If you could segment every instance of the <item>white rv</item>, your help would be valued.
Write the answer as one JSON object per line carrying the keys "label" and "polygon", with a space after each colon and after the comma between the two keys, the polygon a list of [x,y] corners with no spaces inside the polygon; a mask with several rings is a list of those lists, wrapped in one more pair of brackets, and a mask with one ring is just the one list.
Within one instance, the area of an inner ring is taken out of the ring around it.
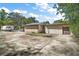
{"label": "white rv", "polygon": [[14,26],[8,25],[4,25],[6,26],[1,26],[1,30],[4,31],[13,31],[14,30]]}

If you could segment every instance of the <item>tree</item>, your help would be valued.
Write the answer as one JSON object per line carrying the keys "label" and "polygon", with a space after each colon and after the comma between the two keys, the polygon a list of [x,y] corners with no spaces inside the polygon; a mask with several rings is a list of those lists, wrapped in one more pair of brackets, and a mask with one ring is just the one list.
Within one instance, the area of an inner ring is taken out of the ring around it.
{"label": "tree", "polygon": [[58,11],[58,13],[62,13],[60,14],[65,13],[65,18],[69,20],[71,30],[73,34],[77,37],[79,37],[79,4],[77,3],[78,4],[74,3],[73,4],[71,3],[64,3],[60,4],[59,2],[58,6],[60,7],[56,7]]}
{"label": "tree", "polygon": [[5,22],[2,22],[6,20],[8,12],[7,14],[4,9],[1,9],[0,12],[0,27],[6,23],[7,22],[3,23]]}
{"label": "tree", "polygon": [[10,12],[8,18],[16,21],[16,24],[19,25],[23,24],[32,23],[38,22],[39,21],[35,20],[35,17],[31,17],[27,18],[20,14],[21,13],[16,13],[12,12],[11,14]]}
{"label": "tree", "polygon": [[3,25],[14,25],[15,23],[16,22],[10,19],[7,19],[2,21],[3,23]]}
{"label": "tree", "polygon": [[1,9],[0,12],[0,26],[5,25],[12,25],[16,26],[16,28],[20,29],[22,27],[26,24],[29,23],[38,23],[40,21],[35,20],[35,17],[31,17],[27,18],[21,14],[19,13],[12,12],[10,13],[6,13],[4,9]]}
{"label": "tree", "polygon": [[54,23],[60,23],[65,24],[69,24],[69,21],[67,20],[63,20],[62,19],[54,21]]}
{"label": "tree", "polygon": [[26,18],[19,13],[16,13],[12,12],[10,13],[9,14],[8,18],[14,21],[15,21],[15,25],[19,30],[20,28],[24,23],[23,20],[24,19]]}
{"label": "tree", "polygon": [[48,21],[45,21],[41,23],[45,24],[50,24],[50,22]]}
{"label": "tree", "polygon": [[21,26],[21,21],[19,20],[21,20],[23,16],[19,13],[16,13],[12,12],[11,14],[10,12],[8,18],[15,21],[17,23],[15,24],[19,26],[20,24]]}
{"label": "tree", "polygon": [[5,20],[8,13],[6,13],[4,9],[1,9],[0,12],[0,20]]}
{"label": "tree", "polygon": [[28,19],[28,23],[38,23],[40,21],[35,20],[35,17],[29,17]]}

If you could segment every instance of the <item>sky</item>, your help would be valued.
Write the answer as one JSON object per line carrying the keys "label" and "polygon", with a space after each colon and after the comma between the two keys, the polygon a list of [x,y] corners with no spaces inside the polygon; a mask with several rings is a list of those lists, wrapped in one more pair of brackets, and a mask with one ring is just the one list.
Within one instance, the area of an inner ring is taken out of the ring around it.
{"label": "sky", "polygon": [[49,21],[51,23],[53,23],[55,20],[64,19],[63,14],[64,16],[64,12],[61,16],[61,14],[56,15],[57,11],[58,10],[53,8],[54,4],[52,3],[0,3],[0,10],[3,9],[8,13],[12,12],[16,12],[20,13],[24,16],[28,18],[29,17],[36,17],[36,20],[40,21],[38,22]]}

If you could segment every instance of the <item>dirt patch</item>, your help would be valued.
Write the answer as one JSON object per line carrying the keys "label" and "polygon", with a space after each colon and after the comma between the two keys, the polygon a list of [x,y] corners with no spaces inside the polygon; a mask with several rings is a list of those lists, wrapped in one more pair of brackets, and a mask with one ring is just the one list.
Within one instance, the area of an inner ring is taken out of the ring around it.
{"label": "dirt patch", "polygon": [[[69,55],[79,55],[79,45],[75,42],[74,42],[72,37],[69,35],[57,35],[53,36],[52,34],[52,37],[48,37],[44,36],[40,35],[42,36],[37,35],[39,36],[34,35],[36,36],[32,35],[29,35],[23,32],[14,32],[16,33],[12,32],[14,33],[10,33],[6,32],[8,33],[3,33],[6,37],[5,38],[7,39],[5,39],[7,47],[8,47],[7,52],[6,51],[3,55],[7,55],[5,53],[8,53],[8,55],[46,55],[44,56],[48,55],[46,56],[56,55],[54,56],[58,55],[56,56],[64,55],[68,56]],[[8,34],[10,35],[7,35]]]}

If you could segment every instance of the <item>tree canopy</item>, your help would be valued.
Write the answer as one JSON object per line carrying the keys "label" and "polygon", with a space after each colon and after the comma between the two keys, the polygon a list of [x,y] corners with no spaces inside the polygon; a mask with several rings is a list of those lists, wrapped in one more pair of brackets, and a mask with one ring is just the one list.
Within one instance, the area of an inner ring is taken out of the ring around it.
{"label": "tree canopy", "polygon": [[58,13],[62,13],[60,14],[65,13],[65,18],[69,20],[71,30],[75,36],[79,36],[79,4],[77,3],[61,3],[63,4],[59,3],[58,2],[58,7],[56,7],[58,11]]}
{"label": "tree canopy", "polygon": [[62,24],[60,23],[65,24],[69,24],[69,21],[68,20],[58,19],[60,20],[55,20],[54,23],[59,23]]}
{"label": "tree canopy", "polygon": [[36,23],[40,21],[36,20],[36,18],[34,17],[30,17],[26,18],[26,17],[19,13],[12,12],[10,13],[6,13],[4,9],[1,9],[0,12],[0,26],[5,25],[11,25],[18,26],[22,26],[28,23]]}
{"label": "tree canopy", "polygon": [[42,24],[50,24],[50,22],[49,21],[46,21],[42,22]]}

